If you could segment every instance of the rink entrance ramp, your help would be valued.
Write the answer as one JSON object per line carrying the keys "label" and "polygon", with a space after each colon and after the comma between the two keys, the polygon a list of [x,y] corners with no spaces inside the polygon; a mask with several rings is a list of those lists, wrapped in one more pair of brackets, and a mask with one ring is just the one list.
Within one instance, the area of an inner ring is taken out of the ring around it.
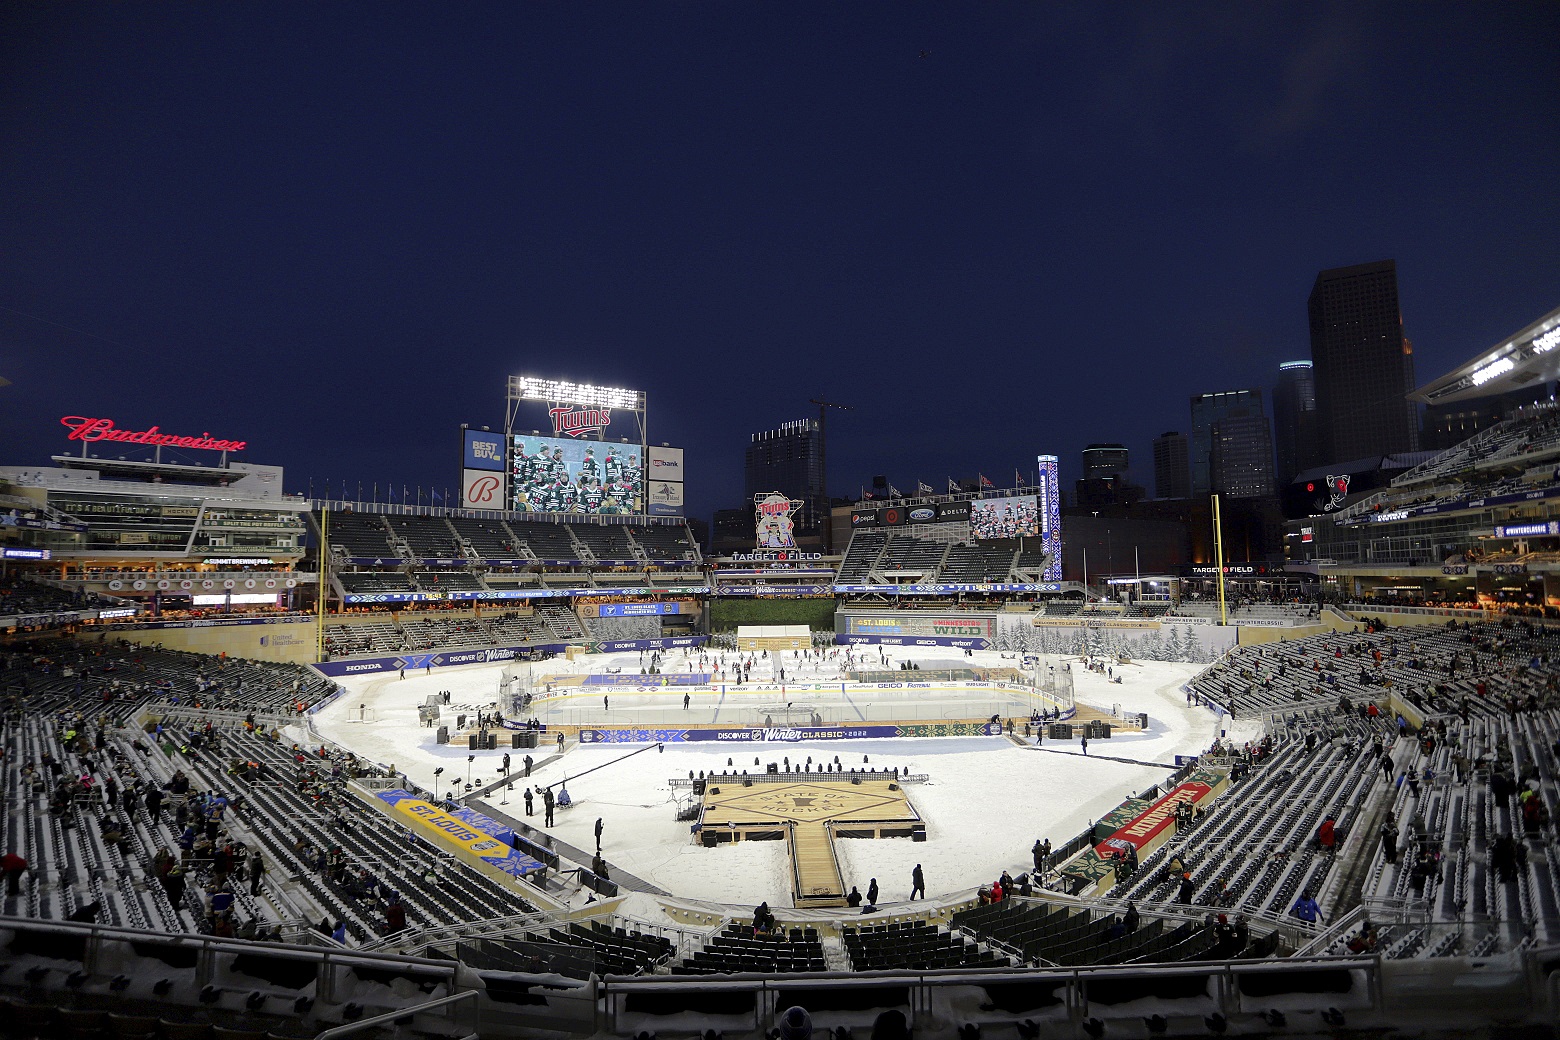
{"label": "rink entrance ramp", "polygon": [[700,840],[708,847],[727,841],[784,840],[789,844],[794,905],[798,907],[843,907],[846,888],[833,843],[836,838],[925,838],[925,826],[899,784],[892,779],[866,780],[846,775],[836,780],[821,778],[792,782],[753,782],[740,777],[707,785],[700,815]]}

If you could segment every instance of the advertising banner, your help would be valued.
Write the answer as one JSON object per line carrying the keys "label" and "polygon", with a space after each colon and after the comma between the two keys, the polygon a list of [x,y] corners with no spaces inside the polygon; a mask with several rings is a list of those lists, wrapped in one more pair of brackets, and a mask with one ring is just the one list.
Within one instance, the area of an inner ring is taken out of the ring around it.
{"label": "advertising banner", "polygon": [[652,602],[650,603],[622,603],[598,605],[598,617],[626,617],[680,614],[680,604],[676,602]]}
{"label": "advertising banner", "polygon": [[[469,822],[439,808],[401,789],[378,792],[377,797],[389,804],[395,815],[415,833],[443,847],[465,853],[478,859],[484,864],[517,878],[545,869],[542,863],[518,851],[498,836],[479,828],[475,820],[486,820],[495,827],[500,826],[477,813],[466,813],[476,819]],[[503,827],[512,839],[514,831]]]}
{"label": "advertising banner", "polygon": [[647,450],[648,469],[647,478],[652,481],[665,480],[680,483],[685,481],[684,470],[684,449],[661,446],[650,446]]}
{"label": "advertising banner", "polygon": [[1061,583],[919,583],[915,584],[837,584],[833,586],[836,593],[847,594],[891,593],[920,595],[943,595],[961,593],[1050,592],[1061,591]]}
{"label": "advertising banner", "polygon": [[1040,533],[1040,517],[1036,495],[975,500],[970,503],[970,519],[971,531],[977,539],[1004,539],[1020,537],[1037,537]]}
{"label": "advertising banner", "polygon": [[763,727],[720,729],[651,729],[617,728],[583,729],[579,731],[580,743],[667,743],[700,742],[737,743],[797,742],[807,740],[837,740],[939,736],[1002,736],[1001,725],[993,723],[935,723],[922,726],[873,725],[834,727]]}
{"label": "advertising banner", "polygon": [[466,429],[463,433],[463,455],[462,470],[480,470],[501,472],[505,469],[506,459],[503,434]]}
{"label": "advertising banner", "polygon": [[639,446],[514,434],[509,445],[510,508],[519,512],[570,512],[597,515],[644,513],[644,481]]}
{"label": "advertising banner", "polygon": [[682,516],[684,511],[684,484],[679,481],[670,481],[652,477],[649,483],[647,493],[647,506],[650,515]]}
{"label": "advertising banner", "polygon": [[722,583],[715,586],[713,595],[737,597],[747,596],[768,597],[830,597],[834,594],[831,586],[819,584],[752,584]]}
{"label": "advertising banner", "polygon": [[948,616],[909,614],[882,614],[864,615],[844,615],[844,632],[851,634],[985,637],[995,635],[995,618],[969,615]]}
{"label": "advertising banner", "polygon": [[1116,850],[1124,850],[1130,844],[1141,850],[1173,824],[1176,808],[1183,803],[1196,803],[1211,794],[1212,788],[1209,783],[1190,781],[1178,786],[1121,826],[1112,834],[1096,846],[1095,853],[1109,859]]}
{"label": "advertising banner", "polygon": [[316,663],[312,667],[323,676],[331,677],[399,671],[404,668],[414,670],[506,661],[534,652],[563,652],[568,644],[561,643],[535,644],[534,645],[404,654],[392,656],[343,660]]}
{"label": "advertising banner", "polygon": [[462,504],[464,508],[499,510],[505,509],[505,501],[502,472],[474,469],[464,469],[462,477]]}
{"label": "advertising banner", "polygon": [[895,646],[934,646],[982,650],[991,648],[992,640],[985,638],[949,637],[941,636],[848,635],[841,634],[835,637],[836,644],[845,645],[877,644]]}

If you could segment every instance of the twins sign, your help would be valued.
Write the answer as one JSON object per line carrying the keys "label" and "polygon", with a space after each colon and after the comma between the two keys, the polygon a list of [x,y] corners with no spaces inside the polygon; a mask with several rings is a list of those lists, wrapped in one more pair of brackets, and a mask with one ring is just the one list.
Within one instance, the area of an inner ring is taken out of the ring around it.
{"label": "twins sign", "polygon": [[756,519],[756,545],[759,550],[796,548],[793,515],[804,503],[800,500],[792,499],[780,492],[758,494],[754,496]]}

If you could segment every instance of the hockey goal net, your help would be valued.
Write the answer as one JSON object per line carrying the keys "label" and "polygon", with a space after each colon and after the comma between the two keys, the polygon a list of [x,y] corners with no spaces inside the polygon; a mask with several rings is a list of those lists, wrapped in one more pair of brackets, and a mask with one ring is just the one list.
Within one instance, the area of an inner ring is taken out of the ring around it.
{"label": "hockey goal net", "polygon": [[356,723],[371,723],[377,721],[376,709],[364,706],[347,708],[346,721]]}

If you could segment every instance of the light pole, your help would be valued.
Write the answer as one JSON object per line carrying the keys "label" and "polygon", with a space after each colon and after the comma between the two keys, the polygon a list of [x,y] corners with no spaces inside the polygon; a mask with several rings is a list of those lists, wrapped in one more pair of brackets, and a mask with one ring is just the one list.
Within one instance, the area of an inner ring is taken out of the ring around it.
{"label": "light pole", "polygon": [[471,780],[472,764],[474,763],[475,755],[468,755],[468,769],[466,785],[468,791],[471,786]]}
{"label": "light pole", "polygon": [[443,767],[438,767],[434,770],[435,782],[435,789],[434,793],[436,803],[439,799],[438,796],[438,792],[440,784],[440,778],[443,771]]}

